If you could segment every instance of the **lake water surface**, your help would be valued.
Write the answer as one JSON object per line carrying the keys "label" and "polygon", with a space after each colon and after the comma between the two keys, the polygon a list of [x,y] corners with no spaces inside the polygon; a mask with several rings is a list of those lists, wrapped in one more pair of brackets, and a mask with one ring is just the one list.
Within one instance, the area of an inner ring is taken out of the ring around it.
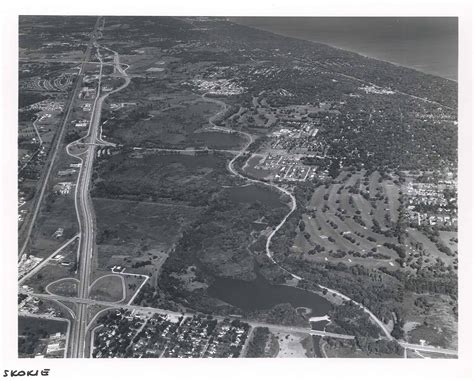
{"label": "lake water surface", "polygon": [[234,187],[226,189],[226,193],[231,200],[235,202],[248,203],[252,203],[258,201],[271,207],[275,208],[280,207],[285,204],[280,200],[280,195],[277,191],[273,191],[268,187],[252,184],[244,186]]}
{"label": "lake water surface", "polygon": [[413,68],[420,71],[454,80],[457,80],[458,62],[458,20],[454,17],[237,17],[233,17],[230,21],[265,30],[278,34],[316,42],[320,42],[374,58]]}

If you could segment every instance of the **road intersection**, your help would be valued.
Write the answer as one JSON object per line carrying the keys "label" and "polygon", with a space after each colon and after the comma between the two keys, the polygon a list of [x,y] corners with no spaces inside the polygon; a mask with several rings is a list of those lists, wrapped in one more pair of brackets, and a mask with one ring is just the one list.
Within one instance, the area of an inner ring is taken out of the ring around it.
{"label": "road intersection", "polygon": [[[110,95],[123,89],[129,85],[130,80],[125,70],[121,67],[118,53],[109,49],[114,55],[114,65],[116,73],[125,80],[124,84],[109,92],[102,92],[103,68],[103,62],[100,50],[105,48],[101,47],[96,40],[92,43],[96,49],[100,64],[96,97],[93,105],[91,118],[87,135],[68,145],[67,150],[68,154],[80,160],[82,164],[77,181],[75,197],[75,206],[79,224],[80,240],[78,251],[79,264],[78,269],[79,284],[78,289],[78,298],[88,299],[91,280],[91,269],[92,261],[95,251],[95,217],[89,192],[97,146],[101,144],[106,144],[100,137],[99,129],[101,117],[101,112],[104,100]],[[77,309],[76,318],[73,324],[69,356],[81,358],[85,356],[85,345],[86,341],[88,317],[87,304],[77,302]],[[78,154],[71,153],[71,149],[76,144],[86,145],[86,149]]]}
{"label": "road intersection", "polygon": [[[121,302],[109,302],[92,299],[88,299],[77,297],[70,297],[47,294],[33,294],[31,296],[41,299],[72,302],[79,305],[92,306],[102,306],[106,309],[124,309],[132,311],[137,311],[145,313],[154,313],[178,317],[192,317],[196,314],[191,312],[184,313],[152,307],[146,307],[128,304]],[[273,324],[240,318],[238,319],[254,327],[265,327],[287,333],[301,333],[314,335],[331,337],[348,340],[354,339],[353,335],[338,334],[336,333],[317,330],[305,327]],[[221,316],[213,315],[213,318],[219,321],[226,319],[226,316]]]}
{"label": "road intersection", "polygon": [[[108,96],[121,90],[128,86],[130,82],[130,78],[120,62],[119,54],[111,49],[99,45],[97,41],[99,18],[82,64],[78,80],[65,119],[53,156],[51,163],[46,173],[46,178],[28,230],[28,238],[31,233],[54,161],[57,153],[74,100],[78,84],[84,74],[84,64],[90,61],[92,48],[96,48],[99,68],[97,92],[93,105],[92,114],[87,135],[68,145],[67,150],[68,154],[80,160],[81,164],[75,192],[75,204],[79,227],[78,268],[78,297],[65,297],[48,294],[31,294],[32,296],[56,301],[73,303],[76,307],[69,340],[68,357],[81,358],[87,356],[86,347],[87,336],[90,327],[89,306],[102,306],[108,309],[113,308],[121,308],[146,312],[153,312],[171,315],[192,316],[192,313],[183,313],[155,308],[131,305],[131,301],[127,304],[120,302],[106,302],[90,299],[89,294],[92,273],[91,269],[93,258],[96,253],[95,240],[95,217],[90,196],[90,190],[94,159],[96,155],[97,146],[111,145],[102,139],[100,126],[102,105]],[[228,162],[228,170],[233,174],[249,182],[262,184],[273,187],[290,198],[291,202],[290,210],[268,236],[266,243],[266,253],[269,259],[297,280],[303,280],[300,276],[294,274],[277,263],[271,250],[271,243],[273,238],[297,207],[296,200],[291,191],[278,185],[250,178],[238,171],[234,166],[237,159],[247,153],[249,147],[254,141],[252,135],[241,131],[236,131],[248,138],[248,143],[239,151],[231,151],[236,155]],[[124,84],[109,92],[102,91],[103,67],[107,64],[102,61],[101,50],[107,50],[113,54],[114,77],[124,78]],[[354,336],[314,330],[307,328],[276,325],[239,319],[253,326],[264,326],[286,332],[305,333],[315,335],[332,337],[351,340]],[[364,306],[335,290],[320,286],[321,288],[337,295],[345,300],[352,301],[363,308],[370,317],[382,330],[387,339],[394,340],[387,328],[373,313]],[[447,354],[456,354],[453,350],[398,342],[402,347],[419,351]],[[203,99],[220,104],[224,108],[208,120],[212,129],[234,133],[237,132],[218,126],[213,122],[228,109],[225,103],[218,100],[206,98],[204,93]],[[84,146],[84,151],[73,153],[72,148],[79,145]],[[27,246],[27,238],[20,252],[20,258]],[[225,317],[215,317],[221,320]]]}
{"label": "road intersection", "polygon": [[99,27],[100,18],[98,18],[93,31],[81,64],[81,67],[73,89],[69,104],[53,148],[52,149],[51,157],[44,176],[40,179],[41,185],[40,192],[35,202],[29,221],[25,221],[24,225],[26,230],[24,234],[20,232],[19,236],[23,236],[25,237],[24,241],[19,250],[18,256],[19,261],[27,249],[31,234],[43,200],[56,159],[62,143],[63,139],[74,105],[84,74],[84,70],[86,63],[90,60],[93,44],[95,40],[97,31]]}

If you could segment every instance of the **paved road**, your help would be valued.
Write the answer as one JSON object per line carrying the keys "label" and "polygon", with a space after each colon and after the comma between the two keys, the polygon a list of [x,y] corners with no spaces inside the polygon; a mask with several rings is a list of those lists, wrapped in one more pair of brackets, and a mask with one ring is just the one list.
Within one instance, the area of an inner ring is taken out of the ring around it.
{"label": "paved road", "polygon": [[[107,96],[123,89],[130,83],[130,79],[120,64],[119,55],[111,49],[102,48],[111,51],[114,55],[114,61],[115,71],[125,78],[125,84],[109,93],[101,95],[100,82],[102,78],[103,63],[99,56],[100,65],[99,85],[90,123],[88,135],[80,140],[87,144],[87,150],[76,156],[83,162],[79,176],[76,189],[76,208],[80,225],[81,238],[79,251],[80,255],[79,278],[79,290],[77,298],[39,295],[34,296],[46,298],[50,297],[57,301],[66,301],[78,303],[77,316],[73,323],[73,328],[70,343],[70,357],[84,357],[85,339],[87,328],[87,309],[89,305],[100,305],[118,308],[123,308],[181,316],[181,313],[148,307],[140,307],[109,302],[100,302],[89,299],[90,269],[94,248],[94,218],[89,193],[93,164],[97,142],[102,142],[98,135],[101,111],[103,102]],[[270,247],[271,241],[275,234],[283,225],[296,208],[296,200],[292,193],[284,188],[274,184],[248,178],[237,171],[234,167],[235,161],[246,152],[253,140],[252,136],[246,132],[236,131],[249,139],[248,144],[240,150],[228,164],[228,168],[231,173],[248,181],[274,187],[291,198],[291,209],[279,224],[272,232],[267,239],[266,248],[267,255],[271,260],[298,280],[303,279],[287,270],[274,261]],[[329,336],[344,339],[353,339],[353,336],[313,330],[309,328],[274,325],[258,322],[243,320],[254,326],[264,326],[286,332],[304,333],[325,336]],[[213,129],[229,133],[231,130],[215,125],[214,120],[227,109],[225,103],[215,99],[206,98],[204,93],[203,99],[222,105],[223,109],[208,120]],[[451,354],[453,351],[433,347],[404,344],[406,348],[442,353]],[[370,316],[382,329],[387,337],[391,339],[390,334],[384,325],[367,308],[356,302],[363,307]],[[334,290],[328,289],[347,300],[352,299]],[[52,164],[47,175],[48,177],[51,170]],[[80,75],[84,74],[81,67]],[[72,106],[71,102],[68,113]],[[90,55],[90,45],[88,49]],[[183,314],[191,316],[193,314]]]}
{"label": "paved road", "polygon": [[[104,306],[107,309],[124,309],[136,311],[140,311],[144,313],[156,313],[179,317],[181,316],[192,317],[196,315],[192,313],[184,313],[152,307],[147,307],[111,302],[101,301],[76,297],[70,297],[46,294],[29,293],[32,296],[42,299],[53,300],[61,302],[71,302],[79,304]],[[242,321],[247,323],[253,327],[266,327],[277,330],[281,332],[310,334],[325,337],[332,337],[340,339],[350,340],[354,339],[354,336],[316,330],[310,328],[289,326],[278,325],[257,321],[239,318]],[[449,349],[441,348],[428,345],[422,345],[407,343],[399,340],[400,345],[405,348],[423,352],[437,353],[456,356],[458,351]],[[214,316],[217,320],[221,321],[227,317],[222,316]]]}
{"label": "paved road", "polygon": [[270,248],[272,239],[278,231],[285,223],[289,217],[296,209],[296,199],[292,193],[286,189],[273,183],[250,178],[242,174],[237,170],[235,169],[234,165],[237,159],[249,152],[248,149],[250,145],[254,142],[253,136],[247,132],[234,130],[224,127],[217,126],[214,121],[227,110],[227,105],[223,102],[214,98],[206,98],[207,93],[202,95],[202,99],[221,105],[221,110],[212,116],[208,120],[212,130],[216,130],[228,133],[237,133],[245,136],[248,142],[245,146],[243,146],[229,162],[227,168],[233,175],[239,177],[247,182],[263,184],[265,186],[269,186],[274,188],[290,197],[291,201],[291,206],[289,212],[284,217],[280,223],[275,227],[267,238],[266,245],[266,255],[274,264],[297,280],[302,280],[302,278],[292,273],[275,261]]}
{"label": "paved road", "polygon": [[[269,259],[281,269],[299,281],[303,279],[303,278],[291,272],[278,263],[274,258],[271,249],[271,241],[280,228],[284,225],[291,214],[295,211],[297,206],[295,196],[288,190],[272,182],[266,182],[259,180],[250,178],[237,171],[234,166],[235,161],[246,152],[253,141],[253,137],[248,133],[241,131],[234,131],[243,135],[248,139],[248,143],[239,152],[228,164],[228,169],[232,174],[241,178],[248,182],[261,184],[272,187],[285,194],[291,198],[291,206],[290,211],[286,214],[282,220],[272,231],[267,238],[266,245],[266,254]],[[363,310],[367,313],[374,323],[380,327],[386,337],[390,340],[394,340],[384,323],[374,315],[368,308],[336,290],[330,289],[322,285],[318,285],[322,288],[337,295],[347,301],[351,300],[357,305],[363,308]],[[229,129],[215,125],[214,120],[221,114],[226,111],[227,107],[224,102],[211,98],[206,98],[206,94],[202,94],[202,99],[210,101],[220,104],[222,108],[217,114],[209,118],[209,122],[213,129],[217,129],[226,131],[230,131]]]}
{"label": "paved road", "polygon": [[27,232],[19,232],[19,236],[24,236],[25,238],[22,246],[19,251],[18,258],[20,259],[25,252],[29,241],[31,237],[32,230],[35,224],[36,219],[39,212],[52,170],[54,166],[59,149],[63,140],[63,137],[79,90],[82,83],[83,72],[86,62],[90,60],[91,51],[94,41],[94,37],[98,27],[100,18],[96,23],[82,61],[81,62],[81,68],[73,89],[71,98],[61,126],[51,153],[51,158],[44,176],[40,181],[42,183],[40,192],[35,201],[36,202],[33,208],[33,213],[28,214],[31,216],[27,222],[26,219],[24,225]]}
{"label": "paved road", "polygon": [[67,241],[60,247],[49,256],[46,258],[35,267],[22,277],[19,281],[19,285],[21,285],[27,279],[34,275],[50,261],[53,257],[59,253],[66,247],[79,237],[76,234],[74,237]]}
{"label": "paved road", "polygon": [[217,152],[230,153],[235,155],[241,153],[241,151],[237,150],[215,149],[207,148],[209,149],[182,149],[160,148],[151,148],[133,147],[134,150],[140,150],[147,151],[158,152],[183,153],[193,153],[200,152],[204,153],[205,152]]}
{"label": "paved road", "polygon": [[[93,144],[89,144],[86,151],[75,157],[80,159],[82,163],[76,186],[76,191],[75,200],[81,238],[78,251],[79,258],[78,271],[79,276],[78,295],[83,298],[88,297],[89,286],[90,282],[90,268],[94,247],[94,229],[93,212],[90,204],[89,195],[89,191],[96,146]],[[73,325],[69,356],[82,358],[84,356],[85,336],[85,330],[84,328],[87,323],[87,307],[83,304],[78,304],[76,318]],[[95,100],[89,128],[89,132],[85,140],[94,142],[97,120],[100,119],[100,113],[97,105],[100,98],[100,84],[102,76],[102,66],[100,67],[99,82],[96,101]]]}
{"label": "paved road", "polygon": [[[92,259],[94,254],[95,244],[95,230],[94,226],[95,218],[89,191],[92,177],[94,159],[96,154],[97,142],[100,142],[99,129],[102,106],[104,101],[108,96],[121,90],[129,85],[130,80],[126,72],[121,68],[118,53],[106,48],[101,47],[94,40],[94,45],[97,49],[100,64],[99,81],[97,93],[93,106],[91,118],[87,135],[78,141],[86,146],[86,150],[76,155],[70,153],[68,145],[68,153],[73,156],[81,160],[82,164],[76,187],[75,201],[80,230],[81,239],[79,247],[79,261],[78,272],[79,278],[78,295],[80,299],[87,299],[89,295],[89,291]],[[88,316],[87,304],[78,302],[76,318],[73,324],[69,356],[76,358],[80,358],[84,357],[86,340]],[[106,49],[114,52],[114,63],[116,71],[125,79],[124,84],[110,92],[103,93],[101,88],[103,64],[100,49]]]}
{"label": "paved road", "polygon": [[[295,61],[298,61],[303,64],[310,67],[317,65],[326,70],[328,74],[337,75],[359,82],[366,85],[374,86],[379,87],[383,87],[383,85],[378,85],[370,81],[342,73],[337,71],[332,67],[319,61],[315,61],[311,60],[294,58]],[[457,111],[451,107],[433,100],[427,98],[423,98],[395,89],[390,89],[396,93],[431,104],[445,108],[453,111]]]}
{"label": "paved road", "polygon": [[425,345],[413,344],[400,341],[399,340],[399,344],[403,347],[407,349],[411,349],[417,351],[424,352],[437,353],[455,356],[459,355],[458,354],[458,350],[454,350],[436,347]]}
{"label": "paved road", "polygon": [[[68,147],[68,153],[80,160],[82,164],[77,183],[75,201],[80,230],[81,239],[78,252],[79,258],[79,265],[78,269],[79,279],[78,295],[80,299],[88,298],[90,286],[91,266],[95,247],[94,224],[95,219],[89,192],[96,149],[97,145],[108,144],[101,139],[99,129],[102,106],[105,99],[110,95],[121,90],[130,84],[130,80],[127,74],[121,67],[118,54],[112,50],[99,46],[95,41],[93,45],[97,48],[100,67],[98,90],[94,103],[88,132],[86,136],[78,140],[86,149],[78,154],[72,154],[69,149],[77,142],[71,143]],[[77,303],[77,315],[73,324],[72,335],[70,343],[70,357],[84,357],[86,340],[88,315],[88,303]],[[125,79],[125,83],[114,90],[104,94],[101,89],[103,64],[100,52],[104,48],[114,53],[114,63],[116,71]]]}
{"label": "paved road", "polygon": [[280,332],[289,333],[300,333],[314,335],[324,337],[331,337],[346,340],[353,340],[355,336],[351,335],[339,334],[331,332],[316,330],[309,328],[278,325],[271,324],[259,322],[244,320],[246,319],[239,319],[255,327],[265,327],[276,330]]}
{"label": "paved road", "polygon": [[248,350],[249,343],[253,340],[254,332],[255,328],[252,326],[251,326],[246,339],[239,356],[241,358],[245,358],[247,354]]}
{"label": "paved road", "polygon": [[387,339],[391,340],[395,340],[394,339],[391,335],[391,334],[383,322],[379,319],[366,307],[360,303],[356,301],[353,300],[347,296],[341,293],[336,290],[331,289],[321,285],[319,285],[321,288],[326,290],[330,293],[338,295],[340,297],[346,301],[351,301],[355,304],[363,309],[370,317],[382,330]]}
{"label": "paved road", "polygon": [[253,143],[253,137],[249,134],[245,132],[240,131],[240,133],[247,137],[248,141],[247,145],[242,148],[238,153],[228,164],[228,170],[233,174],[243,179],[248,182],[255,183],[263,184],[265,186],[269,186],[274,188],[290,197],[291,201],[291,206],[289,211],[283,218],[279,224],[274,228],[267,238],[266,245],[266,254],[269,259],[282,270],[289,274],[294,278],[298,280],[302,280],[302,278],[292,273],[283,267],[278,263],[274,259],[270,248],[272,239],[281,227],[285,224],[287,220],[290,216],[296,209],[296,199],[292,193],[286,189],[271,182],[266,182],[259,180],[250,178],[243,175],[235,169],[234,164],[236,160],[248,151],[248,147]]}
{"label": "paved road", "polygon": [[[111,302],[95,300],[89,298],[73,297],[69,297],[56,295],[31,293],[30,295],[37,298],[65,302],[73,302],[79,305],[89,306],[93,305],[102,306],[109,308],[124,309],[144,312],[145,313],[155,313],[179,317],[183,316],[188,317],[192,317],[196,315],[196,313],[184,313],[152,307],[147,307],[125,304],[117,302]],[[354,339],[354,336],[322,331],[304,327],[277,325],[258,321],[239,318],[239,320],[248,324],[254,327],[265,327],[288,333],[299,333],[331,337],[350,340]],[[212,315],[214,318],[220,321],[230,317]]]}

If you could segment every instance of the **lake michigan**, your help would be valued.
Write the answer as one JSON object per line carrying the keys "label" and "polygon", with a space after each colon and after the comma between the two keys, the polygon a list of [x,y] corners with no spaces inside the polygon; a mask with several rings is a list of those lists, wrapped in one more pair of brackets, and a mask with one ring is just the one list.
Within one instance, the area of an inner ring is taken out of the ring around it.
{"label": "lake michigan", "polygon": [[420,71],[457,81],[458,69],[458,19],[453,17],[297,17],[232,17],[230,21],[282,35],[311,41],[324,43],[338,48],[355,52],[373,58],[412,68]]}

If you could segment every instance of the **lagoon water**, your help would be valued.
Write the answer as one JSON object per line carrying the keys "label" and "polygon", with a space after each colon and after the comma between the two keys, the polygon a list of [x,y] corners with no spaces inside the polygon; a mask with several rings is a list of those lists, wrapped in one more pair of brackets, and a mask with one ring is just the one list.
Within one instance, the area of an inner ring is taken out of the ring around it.
{"label": "lagoon water", "polygon": [[235,17],[229,19],[237,23],[269,31],[274,33],[311,41],[320,42],[374,58],[413,68],[420,71],[450,79],[457,80],[458,64],[458,25],[457,18],[451,17],[299,17]]}
{"label": "lagoon water", "polygon": [[[233,17],[230,21],[291,37],[323,43],[378,59],[413,68],[420,71],[454,80],[457,80],[457,64],[458,60],[457,41],[457,18],[383,18],[379,17],[363,18],[350,17],[298,18],[243,17],[237,18]],[[254,281],[249,282],[227,278],[218,278],[207,291],[210,295],[242,309],[246,312],[263,309],[268,309],[279,303],[290,303],[294,307],[307,307],[312,309],[311,316],[324,316],[331,310],[331,305],[325,298],[313,293],[293,287],[269,284],[260,274]],[[228,190],[244,202],[249,196],[254,197],[258,193],[266,191],[250,187]],[[324,329],[326,321],[313,323],[314,329]],[[272,201],[278,204],[280,200],[276,197]]]}
{"label": "lagoon water", "polygon": [[225,191],[230,199],[235,202],[247,203],[260,202],[274,208],[280,207],[285,205],[280,198],[280,194],[275,191],[271,191],[268,187],[252,184],[248,184],[248,185],[236,187],[229,188]]}

